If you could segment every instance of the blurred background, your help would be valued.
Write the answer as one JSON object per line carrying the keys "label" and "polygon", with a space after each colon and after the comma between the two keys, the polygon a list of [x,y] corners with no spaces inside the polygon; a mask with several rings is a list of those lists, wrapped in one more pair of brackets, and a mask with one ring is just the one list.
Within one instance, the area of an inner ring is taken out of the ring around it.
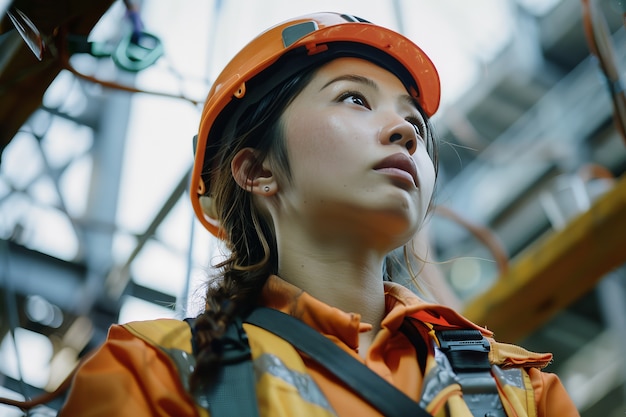
{"label": "blurred background", "polygon": [[[220,246],[195,220],[189,203],[188,176],[192,161],[192,137],[196,133],[202,103],[216,75],[234,53],[260,31],[287,18],[310,12],[330,10],[352,14],[399,31],[422,47],[438,67],[442,81],[442,106],[433,120],[440,140],[441,165],[436,202],[428,233],[438,272],[464,315],[496,332],[497,339],[556,354],[548,370],[559,374],[583,416],[618,417],[626,413],[626,227],[626,158],[624,80],[626,49],[623,0],[437,0],[142,0],[41,1],[35,0],[0,1],[0,397],[31,398],[57,387],[84,354],[102,342],[111,323],[166,317],[184,318],[202,309],[202,285]],[[31,415],[55,415],[63,397],[31,411]],[[21,410],[0,405],[0,416],[22,416]]]}

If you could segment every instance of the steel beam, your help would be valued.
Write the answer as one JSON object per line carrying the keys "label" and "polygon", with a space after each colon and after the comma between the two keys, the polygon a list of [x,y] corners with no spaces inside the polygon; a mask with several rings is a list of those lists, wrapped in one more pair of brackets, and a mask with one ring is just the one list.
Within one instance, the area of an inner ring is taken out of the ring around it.
{"label": "steel beam", "polygon": [[626,262],[626,177],[617,180],[613,188],[595,202],[590,209],[574,219],[563,229],[546,236],[531,246],[511,262],[509,272],[500,277],[490,289],[473,299],[464,309],[464,313],[469,319],[494,331],[499,340],[507,342],[518,341],[536,329],[559,311],[568,306],[594,287],[603,276]]}

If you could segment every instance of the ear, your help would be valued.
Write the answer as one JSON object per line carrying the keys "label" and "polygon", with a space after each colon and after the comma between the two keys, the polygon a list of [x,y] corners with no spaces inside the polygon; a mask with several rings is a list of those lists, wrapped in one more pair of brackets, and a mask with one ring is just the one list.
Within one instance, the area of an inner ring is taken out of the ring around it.
{"label": "ear", "polygon": [[231,162],[231,171],[234,179],[240,187],[255,194],[269,196],[275,194],[278,190],[276,179],[270,169],[258,159],[257,151],[252,148],[243,148],[233,158]]}

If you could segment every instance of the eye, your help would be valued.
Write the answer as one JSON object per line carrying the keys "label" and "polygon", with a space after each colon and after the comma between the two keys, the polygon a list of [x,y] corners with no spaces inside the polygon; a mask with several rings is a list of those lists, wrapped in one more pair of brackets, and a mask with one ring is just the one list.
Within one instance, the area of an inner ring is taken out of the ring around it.
{"label": "eye", "polygon": [[412,124],[416,132],[421,138],[423,141],[427,136],[427,127],[425,122],[421,117],[417,117],[411,116],[406,118],[407,121],[411,124]]}
{"label": "eye", "polygon": [[363,94],[355,91],[346,91],[339,96],[337,100],[341,102],[346,102],[367,108],[367,109],[371,109],[370,105],[366,99]]}

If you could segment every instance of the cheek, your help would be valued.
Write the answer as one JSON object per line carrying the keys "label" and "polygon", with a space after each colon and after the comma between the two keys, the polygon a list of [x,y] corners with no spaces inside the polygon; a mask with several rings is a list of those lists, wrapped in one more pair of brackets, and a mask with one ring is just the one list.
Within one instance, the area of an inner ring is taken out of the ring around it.
{"label": "cheek", "polygon": [[337,164],[345,163],[347,158],[354,150],[355,134],[345,127],[345,123],[343,123],[335,117],[298,117],[294,115],[285,126],[285,136],[289,157],[292,164],[292,169],[305,168],[317,169],[322,176],[329,167],[338,168]]}
{"label": "cheek", "polygon": [[425,201],[426,204],[428,204],[433,195],[436,177],[435,170],[434,166],[432,161],[425,151],[424,152],[414,155],[418,168],[419,166],[420,188],[422,192],[422,197]]}
{"label": "cheek", "polygon": [[434,187],[436,179],[436,175],[434,166],[431,160],[428,158],[427,160],[428,162],[425,169],[426,173],[427,183],[427,188],[430,192],[430,194],[432,194]]}

